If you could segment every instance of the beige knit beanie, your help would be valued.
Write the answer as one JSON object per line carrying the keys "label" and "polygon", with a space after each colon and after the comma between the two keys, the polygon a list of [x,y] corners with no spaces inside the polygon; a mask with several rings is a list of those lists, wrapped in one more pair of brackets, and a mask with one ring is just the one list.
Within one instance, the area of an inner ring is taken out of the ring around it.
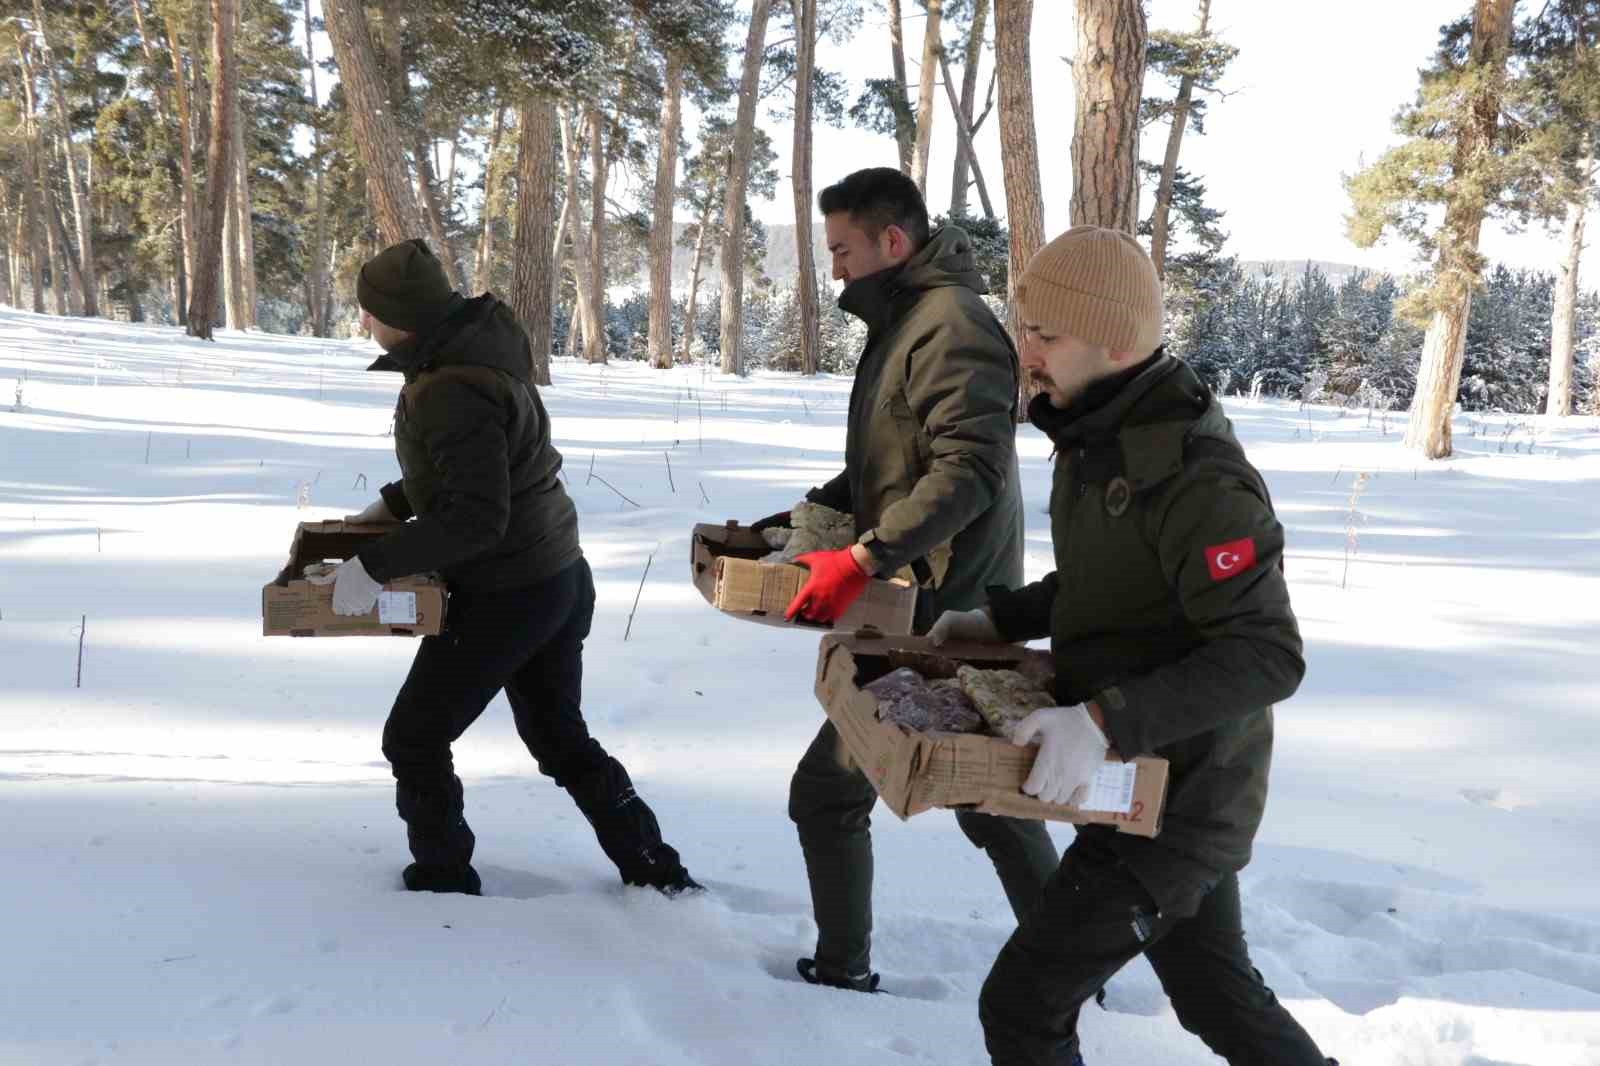
{"label": "beige knit beanie", "polygon": [[1122,231],[1092,226],[1075,226],[1042,247],[1029,261],[1016,290],[1025,321],[1115,351],[1132,351],[1142,356],[1154,352],[1161,342],[1163,315],[1162,286],[1151,259],[1134,237]]}

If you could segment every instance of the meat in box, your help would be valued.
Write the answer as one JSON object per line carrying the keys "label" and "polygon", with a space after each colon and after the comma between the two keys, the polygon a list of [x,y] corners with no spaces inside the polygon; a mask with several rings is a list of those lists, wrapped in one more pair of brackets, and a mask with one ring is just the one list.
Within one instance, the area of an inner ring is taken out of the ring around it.
{"label": "meat in box", "polygon": [[394,525],[358,525],[336,520],[299,523],[292,543],[289,561],[276,578],[262,589],[263,635],[316,636],[398,636],[435,635],[441,631],[447,592],[442,581],[432,575],[413,575],[386,582],[372,611],[362,616],[342,616],[332,612],[333,584],[314,585],[303,577],[307,565],[345,560],[354,556],[367,544],[396,529]]}
{"label": "meat in box", "polygon": [[869,629],[888,634],[909,634],[913,629],[918,588],[908,571],[887,579],[874,579],[834,626],[785,619],[783,613],[808,578],[809,570],[794,564],[759,561],[773,550],[760,534],[731,520],[723,525],[696,524],[691,540],[691,575],[697,589],[714,608],[741,618],[770,625],[855,631]]}
{"label": "meat in box", "polygon": [[884,803],[902,819],[935,807],[964,807],[999,815],[1070,822],[1108,824],[1123,832],[1153,838],[1159,831],[1168,773],[1167,760],[1142,755],[1125,762],[1115,752],[1106,760],[1081,808],[1046,803],[1020,791],[1037,753],[1037,747],[1018,747],[1005,738],[977,733],[917,732],[878,717],[878,697],[864,688],[901,666],[927,669],[931,676],[965,665],[985,670],[1013,670],[1047,677],[1050,670],[1048,654],[1015,645],[952,643],[937,648],[925,637],[835,633],[823,637],[819,650],[815,692],[849,755],[872,782]]}

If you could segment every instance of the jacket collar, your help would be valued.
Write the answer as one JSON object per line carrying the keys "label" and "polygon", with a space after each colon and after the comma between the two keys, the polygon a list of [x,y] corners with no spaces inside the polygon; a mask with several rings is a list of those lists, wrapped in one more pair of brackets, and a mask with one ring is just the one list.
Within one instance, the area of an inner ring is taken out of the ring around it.
{"label": "jacket collar", "polygon": [[456,320],[464,310],[475,307],[480,300],[469,300],[454,292],[452,298],[438,321],[426,331],[417,333],[379,357],[368,367],[367,371],[389,371],[410,374],[425,368],[431,362],[445,342],[456,334]]}
{"label": "jacket collar", "polygon": [[857,279],[846,285],[839,297],[839,308],[864,321],[871,336],[892,323],[904,307],[929,290],[951,286],[966,287],[981,295],[987,292],[982,276],[977,272],[971,237],[961,227],[946,225],[933,233],[926,244],[904,262]]}
{"label": "jacket collar", "polygon": [[1185,364],[1161,349],[1136,366],[1092,385],[1070,406],[1060,410],[1051,404],[1047,394],[1041,393],[1030,402],[1028,418],[1060,448],[1084,440],[1106,439],[1115,436],[1138,403]]}

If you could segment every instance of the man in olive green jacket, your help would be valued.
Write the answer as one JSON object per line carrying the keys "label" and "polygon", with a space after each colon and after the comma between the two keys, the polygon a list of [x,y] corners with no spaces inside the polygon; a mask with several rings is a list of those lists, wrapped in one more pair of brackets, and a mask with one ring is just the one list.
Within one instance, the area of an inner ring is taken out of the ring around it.
{"label": "man in olive green jacket", "polygon": [[1250,965],[1241,927],[1237,872],[1247,863],[1265,803],[1272,738],[1272,704],[1294,694],[1304,671],[1301,642],[1282,572],[1284,537],[1261,476],[1246,458],[1217,402],[1186,363],[1161,352],[1162,288],[1149,258],[1131,235],[1094,227],[1076,227],[1050,243],[1032,259],[1018,287],[1025,333],[1022,364],[1043,387],[1028,414],[1057,446],[1050,509],[1057,570],[1042,580],[1016,590],[992,589],[986,609],[952,612],[935,623],[932,637],[1011,641],[1051,637],[1058,706],[1039,710],[1018,725],[1012,740],[1040,745],[1025,791],[1056,803],[1078,802],[1111,748],[1126,758],[1150,752],[1169,760],[1168,799],[1161,831],[1154,839],[1118,833],[1108,826],[1081,827],[1037,906],[1001,950],[979,998],[986,1043],[995,1066],[1068,1066],[1078,1060],[1078,1009],[1123,965],[1141,952],[1150,960],[1183,1025],[1231,1064],[1320,1065],[1327,1061]]}
{"label": "man in olive green jacket", "polygon": [[[1015,445],[1019,365],[1009,338],[981,298],[986,290],[966,234],[953,226],[930,235],[926,208],[915,185],[897,169],[877,168],[854,173],[820,194],[834,277],[846,282],[839,305],[868,324],[868,338],[855,375],[848,416],[845,469],[807,498],[855,516],[858,543],[836,552],[814,552],[799,558],[813,572],[788,612],[822,622],[835,622],[873,576],[910,568],[920,582],[916,626],[920,633],[944,610],[979,606],[988,586],[1022,582],[1023,519]],[[789,805],[805,857],[819,934],[815,959],[799,960],[808,981],[868,991],[877,983],[869,965],[873,863],[868,818],[877,793],[843,751],[834,727],[826,722],[794,773]],[[960,811],[957,820],[970,840],[990,855],[1017,919],[1031,908],[1058,861],[1055,846],[1041,823]],[[788,521],[782,513],[756,523],[757,528]]]}

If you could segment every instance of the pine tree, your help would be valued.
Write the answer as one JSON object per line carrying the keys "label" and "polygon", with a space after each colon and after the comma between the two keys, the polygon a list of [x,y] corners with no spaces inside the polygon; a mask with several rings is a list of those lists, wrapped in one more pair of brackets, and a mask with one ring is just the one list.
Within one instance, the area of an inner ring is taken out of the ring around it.
{"label": "pine tree", "polygon": [[[999,72],[999,115],[1002,163],[1010,238],[1008,280],[1006,298],[1008,327],[1016,344],[1022,344],[1022,330],[1014,287],[1031,257],[1043,244],[1043,211],[1036,128],[1034,118],[1029,42],[1032,22],[1032,0],[994,0],[996,62]],[[1019,418],[1024,416],[1035,389],[1025,375],[1020,385]]]}
{"label": "pine tree", "polygon": [[[960,49],[964,56],[960,96],[956,99],[949,64],[945,54],[940,54],[941,72],[949,95],[957,131],[957,148],[953,166],[949,215],[956,217],[968,215],[967,200],[969,187],[975,179],[985,217],[993,220],[994,212],[985,181],[972,147],[977,132],[992,111],[997,67],[992,67],[983,113],[975,113],[978,78],[989,16],[990,0],[973,0],[970,17],[966,22],[965,39]],[[946,11],[947,17],[956,12]]]}
{"label": "pine tree", "polygon": [[919,84],[915,115],[915,132],[911,176],[920,191],[925,195],[935,109],[934,104],[934,86],[943,52],[942,32],[944,0],[920,0],[925,11],[922,57],[919,69]]}
{"label": "pine tree", "polygon": [[1550,0],[1518,34],[1517,51],[1527,59],[1539,109],[1538,123],[1547,136],[1555,134],[1553,149],[1565,166],[1558,168],[1554,197],[1563,216],[1563,254],[1556,266],[1557,281],[1552,310],[1550,363],[1548,372],[1547,413],[1561,417],[1572,412],[1580,295],[1580,268],[1589,203],[1595,196],[1600,138],[1600,8],[1591,0]]}
{"label": "pine tree", "polygon": [[[1508,77],[1507,64],[1514,0],[1476,0],[1473,19],[1445,26],[1435,66],[1424,72],[1417,100],[1399,115],[1396,128],[1410,139],[1346,182],[1354,208],[1348,219],[1350,236],[1359,246],[1372,246],[1386,230],[1394,230],[1436,255],[1433,285],[1427,296],[1430,318],[1405,444],[1434,459],[1451,455],[1451,412],[1460,390],[1462,357],[1473,292],[1480,279],[1479,233],[1487,214],[1528,183],[1540,181],[1536,139],[1516,134],[1517,126],[1502,123],[1502,109],[1517,100],[1525,87]],[[1428,231],[1428,206],[1443,205],[1444,221],[1436,231]]]}
{"label": "pine tree", "polygon": [[[42,0],[33,0],[33,32],[41,52],[40,60],[49,89],[65,161],[78,242],[75,263],[82,314],[91,317],[98,315],[98,286],[94,239],[93,203],[89,172],[79,161],[73,138],[74,129],[60,67],[51,45],[51,38],[58,30],[46,17]],[[98,58],[92,49],[89,54],[91,77]]]}
{"label": "pine tree", "polygon": [[211,0],[212,33],[210,126],[205,193],[199,202],[199,250],[196,260],[196,276],[189,310],[187,332],[191,336],[212,340],[212,326],[219,318],[217,285],[222,249],[223,223],[233,171],[231,157],[237,66],[234,49],[239,13],[238,0]]}
{"label": "pine tree", "polygon": [[339,70],[341,87],[372,195],[372,208],[383,243],[392,244],[423,235],[421,215],[410,183],[400,129],[390,97],[391,89],[383,74],[365,10],[360,0],[323,0],[324,19]]}
{"label": "pine tree", "polygon": [[1071,225],[1096,225],[1134,233],[1138,222],[1139,157],[1138,153],[1140,104],[1146,57],[1146,21],[1141,0],[1076,0],[1076,57],[1072,65],[1075,92],[1074,129],[1071,145],[1073,175]]}
{"label": "pine tree", "polygon": [[1151,34],[1147,52],[1147,71],[1177,84],[1174,99],[1147,98],[1142,102],[1141,123],[1168,120],[1169,132],[1163,161],[1158,168],[1150,168],[1158,178],[1154,206],[1147,226],[1151,239],[1151,256],[1159,276],[1165,277],[1172,211],[1183,171],[1178,165],[1182,141],[1191,119],[1196,135],[1203,135],[1206,101],[1195,93],[1214,92],[1227,67],[1237,55],[1238,49],[1218,39],[1209,29],[1211,0],[1199,0],[1197,29],[1192,34],[1158,30]]}
{"label": "pine tree", "polygon": [[724,373],[743,374],[740,355],[743,305],[743,248],[747,189],[754,146],[754,125],[758,83],[771,0],[753,0],[731,150],[727,158],[727,178],[724,210],[725,228],[720,259],[721,277],[721,323],[719,345]]}

